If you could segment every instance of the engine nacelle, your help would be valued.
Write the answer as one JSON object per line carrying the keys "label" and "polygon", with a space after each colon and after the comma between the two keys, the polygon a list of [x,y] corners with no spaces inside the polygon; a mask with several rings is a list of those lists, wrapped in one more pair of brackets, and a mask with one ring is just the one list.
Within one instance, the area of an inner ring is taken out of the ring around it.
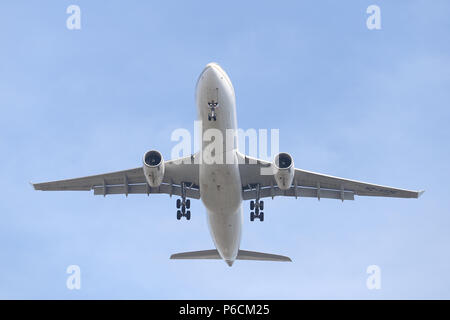
{"label": "engine nacelle", "polygon": [[150,151],[146,152],[143,158],[143,168],[144,174],[148,184],[152,187],[158,187],[162,183],[164,176],[165,168],[164,161],[163,157],[161,153],[155,150]]}
{"label": "engine nacelle", "polygon": [[292,184],[294,178],[295,172],[294,162],[291,156],[287,153],[280,153],[275,156],[273,164],[274,177],[278,186],[281,190],[286,190],[290,188]]}

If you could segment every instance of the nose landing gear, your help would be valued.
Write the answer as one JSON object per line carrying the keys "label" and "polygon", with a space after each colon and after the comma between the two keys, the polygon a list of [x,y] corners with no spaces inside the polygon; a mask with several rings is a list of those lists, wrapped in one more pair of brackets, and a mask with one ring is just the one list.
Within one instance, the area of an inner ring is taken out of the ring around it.
{"label": "nose landing gear", "polygon": [[208,102],[208,107],[210,110],[209,109],[208,119],[210,122],[213,118],[214,121],[216,121],[216,109],[219,105],[219,103],[213,100],[210,102]]}
{"label": "nose landing gear", "polygon": [[179,220],[183,217],[186,217],[187,220],[190,220],[191,216],[191,214],[190,210],[186,210],[186,209],[190,209],[190,199],[186,199],[185,183],[183,181],[181,184],[181,199],[177,199],[176,203],[177,211],[177,220]]}

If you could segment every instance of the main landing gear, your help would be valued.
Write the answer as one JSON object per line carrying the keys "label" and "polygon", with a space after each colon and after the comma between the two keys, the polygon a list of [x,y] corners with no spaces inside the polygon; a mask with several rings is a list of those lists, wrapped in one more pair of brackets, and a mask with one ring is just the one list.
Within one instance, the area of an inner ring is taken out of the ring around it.
{"label": "main landing gear", "polygon": [[264,210],[264,201],[260,201],[260,186],[258,183],[256,186],[256,200],[254,201],[250,201],[250,211],[251,209],[250,216],[250,221],[252,221],[253,222],[255,218],[259,219],[262,223],[264,220],[264,212],[261,211]]}
{"label": "main landing gear", "polygon": [[177,199],[176,203],[177,211],[177,220],[179,220],[183,217],[186,217],[187,220],[190,220],[191,216],[190,207],[190,199],[186,199],[186,193],[185,184],[183,181],[181,184],[181,199]]}

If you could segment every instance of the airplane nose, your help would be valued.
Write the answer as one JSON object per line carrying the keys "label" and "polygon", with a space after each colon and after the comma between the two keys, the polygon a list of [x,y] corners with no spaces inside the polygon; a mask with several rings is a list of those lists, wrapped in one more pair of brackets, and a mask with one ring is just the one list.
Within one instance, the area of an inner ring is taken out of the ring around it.
{"label": "airplane nose", "polygon": [[222,88],[229,91],[230,94],[234,95],[234,90],[228,77],[224,70],[215,62],[212,62],[207,64],[197,80],[196,89],[196,94],[205,89],[210,88]]}
{"label": "airplane nose", "polygon": [[205,66],[206,68],[215,66],[219,65],[215,62],[211,62],[209,63]]}
{"label": "airplane nose", "polygon": [[216,63],[210,63],[205,66],[205,67],[202,73],[201,73],[197,82],[197,92],[200,88],[211,87],[218,87],[218,86],[221,82],[223,78],[223,74],[222,76],[220,70]]}
{"label": "airplane nose", "polygon": [[210,80],[220,78],[221,76],[219,69],[216,63],[211,63],[207,64],[202,74],[204,78],[206,78]]}

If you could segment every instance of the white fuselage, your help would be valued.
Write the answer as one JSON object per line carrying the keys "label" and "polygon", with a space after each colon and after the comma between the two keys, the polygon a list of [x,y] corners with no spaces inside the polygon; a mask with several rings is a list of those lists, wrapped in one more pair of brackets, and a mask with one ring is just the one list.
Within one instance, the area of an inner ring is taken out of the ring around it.
{"label": "white fuselage", "polygon": [[[242,194],[240,174],[237,159],[237,144],[226,145],[227,130],[237,130],[236,110],[234,89],[229,78],[223,69],[214,62],[206,66],[198,80],[196,90],[196,99],[198,120],[202,121],[202,137],[201,148],[205,151],[199,169],[200,193],[201,199],[207,209],[208,222],[212,238],[217,249],[222,258],[230,265],[234,262],[238,253],[241,237],[243,219],[242,214]],[[211,145],[211,141],[204,141],[204,137],[209,136],[205,132],[216,134],[220,131],[223,141],[222,148],[218,148],[218,152],[223,151],[223,156],[213,153],[214,157],[223,159],[223,163],[211,163],[211,152],[206,152],[205,147]],[[216,120],[209,118],[211,111],[208,103],[219,103],[215,111]],[[234,161],[227,161],[227,159],[234,159]]]}

